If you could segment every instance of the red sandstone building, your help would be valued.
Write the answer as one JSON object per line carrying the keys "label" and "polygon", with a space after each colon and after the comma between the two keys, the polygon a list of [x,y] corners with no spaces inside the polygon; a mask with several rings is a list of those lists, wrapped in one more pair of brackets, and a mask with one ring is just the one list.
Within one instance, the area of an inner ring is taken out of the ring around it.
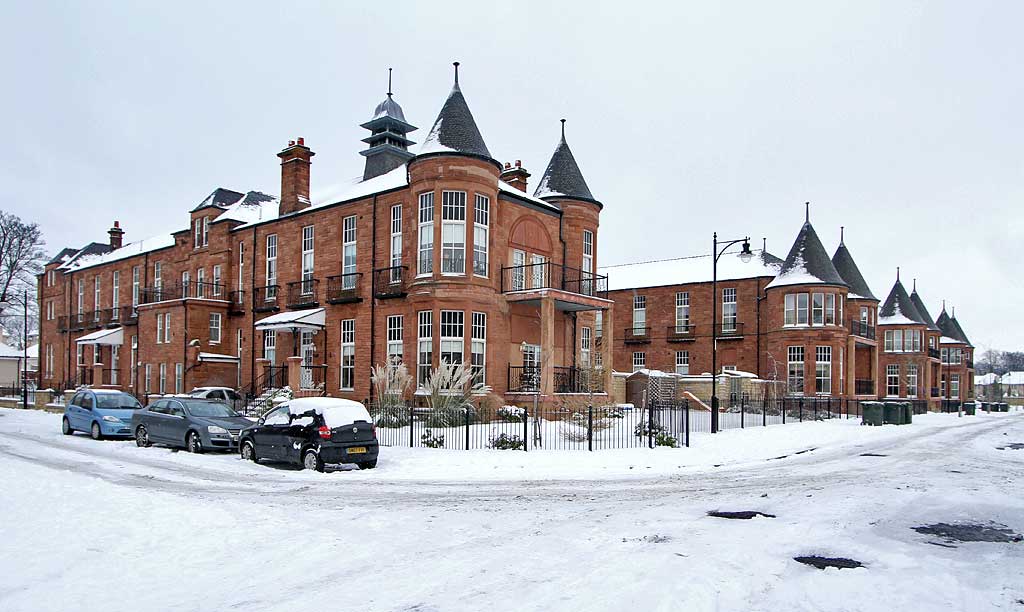
{"label": "red sandstone building", "polygon": [[187,391],[196,386],[217,385],[255,389],[290,383],[308,392],[362,399],[371,396],[370,367],[398,358],[405,362],[420,384],[440,361],[471,363],[478,379],[511,402],[539,391],[549,396],[579,391],[580,367],[600,359],[595,339],[595,312],[611,317],[612,302],[606,298],[606,278],[596,274],[600,202],[592,196],[563,135],[533,195],[527,193],[528,172],[518,163],[504,165],[492,158],[459,87],[457,67],[454,86],[418,153],[410,150],[414,130],[390,92],[367,123],[364,175],[314,202],[309,195],[313,152],[300,137],[280,152],[281,196],[217,189],[189,212],[188,225],[167,235],[122,245],[123,230],[115,223],[109,241],[61,251],[40,276],[42,379],[51,386],[88,384],[126,389],[138,395]]}

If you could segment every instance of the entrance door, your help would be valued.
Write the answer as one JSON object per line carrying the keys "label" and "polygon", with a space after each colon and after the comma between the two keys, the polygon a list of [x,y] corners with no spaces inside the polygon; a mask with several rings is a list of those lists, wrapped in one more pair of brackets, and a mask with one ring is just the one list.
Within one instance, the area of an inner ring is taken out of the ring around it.
{"label": "entrance door", "polygon": [[315,351],[314,338],[314,332],[311,330],[303,330],[301,333],[300,354],[302,358],[302,367],[300,370],[300,389],[310,389],[314,388],[313,368],[309,367],[313,365]]}
{"label": "entrance door", "polygon": [[525,344],[523,348],[523,370],[522,387],[524,391],[533,392],[539,391],[541,371],[541,347],[538,345]]}

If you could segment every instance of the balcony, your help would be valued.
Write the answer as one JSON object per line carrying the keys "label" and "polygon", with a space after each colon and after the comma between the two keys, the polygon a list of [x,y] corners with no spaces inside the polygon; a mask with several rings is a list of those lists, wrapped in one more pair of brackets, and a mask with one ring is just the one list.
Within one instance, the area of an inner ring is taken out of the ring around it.
{"label": "balcony", "polygon": [[124,306],[122,307],[110,309],[105,311],[106,327],[115,327],[123,325],[138,325],[138,314],[135,306]]}
{"label": "balcony", "polygon": [[210,299],[221,300],[226,298],[224,286],[222,284],[207,282],[189,282],[181,284],[181,298]]}
{"label": "balcony", "polygon": [[875,395],[875,382],[870,379],[855,379],[855,395]]}
{"label": "balcony", "polygon": [[228,303],[229,301],[228,312],[228,316],[240,316],[245,314],[245,291],[231,291],[228,295]]}
{"label": "balcony", "polygon": [[935,348],[928,348],[927,351],[930,358],[939,359],[941,358],[941,354],[939,349]]}
{"label": "balcony", "polygon": [[327,292],[326,299],[328,303],[333,304],[355,303],[362,301],[360,294],[360,289],[362,273],[352,273],[334,276],[327,277]]}
{"label": "balcony", "polygon": [[624,329],[623,340],[625,344],[643,344],[651,342],[651,327],[633,327]]}
{"label": "balcony", "polygon": [[374,297],[380,299],[399,298],[407,295],[407,279],[408,271],[407,266],[394,266],[391,267],[374,270],[373,285]]}
{"label": "balcony", "polygon": [[542,262],[518,266],[503,267],[501,271],[501,293],[550,289],[556,289],[580,295],[607,299],[608,289],[608,277],[550,262]]}
{"label": "balcony", "polygon": [[140,293],[140,304],[147,304],[165,301],[182,299],[183,295],[183,289],[181,285],[162,285],[144,288]]}
{"label": "balcony", "polygon": [[318,296],[319,280],[311,278],[305,280],[288,283],[287,290],[287,307],[291,309],[299,309],[319,306]]}
{"label": "balcony", "polygon": [[58,332],[63,333],[67,332],[69,329],[69,317],[64,315],[60,315],[57,319],[57,326]]}
{"label": "balcony", "polygon": [[88,329],[98,329],[105,326],[109,315],[106,310],[101,309],[85,313],[85,327]]}
{"label": "balcony", "polygon": [[696,340],[696,326],[691,324],[687,324],[685,325],[678,325],[668,326],[666,332],[666,338],[668,342],[688,342]]}
{"label": "balcony", "polygon": [[603,377],[599,371],[574,367],[556,366],[553,373],[554,381],[554,392],[566,394],[595,393],[605,393]]}
{"label": "balcony", "polygon": [[268,312],[278,310],[278,294],[280,290],[280,286],[275,284],[254,288],[254,295],[253,312]]}
{"label": "balcony", "polygon": [[876,328],[862,321],[856,320],[851,320],[850,325],[850,331],[852,335],[871,340],[876,340]]}
{"label": "balcony", "polygon": [[971,359],[966,359],[965,358],[964,363],[968,369],[974,369],[974,361]]}
{"label": "balcony", "polygon": [[744,324],[740,322],[716,324],[715,327],[715,332],[718,340],[725,340],[742,338],[744,335]]}
{"label": "balcony", "polygon": [[540,385],[540,366],[516,366],[508,365],[508,393],[535,393],[539,391]]}

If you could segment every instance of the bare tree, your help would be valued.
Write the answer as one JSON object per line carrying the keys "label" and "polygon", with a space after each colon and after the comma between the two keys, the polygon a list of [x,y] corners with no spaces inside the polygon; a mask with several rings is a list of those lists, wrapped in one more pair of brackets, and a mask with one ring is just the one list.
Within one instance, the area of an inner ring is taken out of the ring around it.
{"label": "bare tree", "polygon": [[[43,269],[45,262],[44,243],[40,229],[36,223],[25,223],[16,215],[0,210],[0,303],[5,297],[9,300],[26,291],[35,293],[36,277]],[[0,314],[4,311],[0,305]]]}

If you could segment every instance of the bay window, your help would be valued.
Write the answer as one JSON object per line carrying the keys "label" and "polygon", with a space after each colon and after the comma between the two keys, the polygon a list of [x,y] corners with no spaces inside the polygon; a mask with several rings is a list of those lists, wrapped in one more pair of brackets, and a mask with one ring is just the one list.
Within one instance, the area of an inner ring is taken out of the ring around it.
{"label": "bay window", "polygon": [[459,191],[442,191],[442,274],[465,274],[466,230],[465,226],[466,214],[466,193]]}

